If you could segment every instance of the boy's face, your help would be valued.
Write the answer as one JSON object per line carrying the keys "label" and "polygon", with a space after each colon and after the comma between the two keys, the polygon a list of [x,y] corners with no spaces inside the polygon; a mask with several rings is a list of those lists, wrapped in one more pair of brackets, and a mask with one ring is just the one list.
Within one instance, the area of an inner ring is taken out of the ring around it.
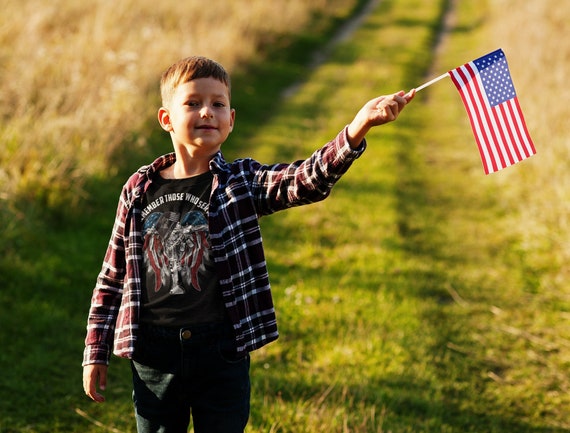
{"label": "boy's face", "polygon": [[161,107],[158,114],[161,125],[166,131],[170,132],[175,149],[183,147],[195,154],[198,152],[202,155],[212,155],[217,152],[234,127],[235,111],[230,106],[230,101],[227,85],[213,78],[198,78],[177,86],[168,107]]}

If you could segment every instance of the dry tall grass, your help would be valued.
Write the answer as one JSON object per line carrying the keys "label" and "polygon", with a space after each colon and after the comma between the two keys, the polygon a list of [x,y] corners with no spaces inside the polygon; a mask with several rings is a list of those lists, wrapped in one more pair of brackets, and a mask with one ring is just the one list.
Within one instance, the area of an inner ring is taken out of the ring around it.
{"label": "dry tall grass", "polygon": [[561,2],[553,0],[536,1],[494,0],[489,3],[492,11],[491,39],[505,50],[511,69],[516,70],[515,84],[528,126],[537,148],[537,154],[520,168],[525,173],[524,184],[512,185],[513,173],[506,169],[502,177],[509,186],[506,190],[512,192],[511,205],[519,209],[522,217],[519,227],[524,240],[524,248],[529,257],[529,262],[537,269],[553,269],[552,278],[544,282],[546,289],[556,289],[560,292],[564,291],[567,301],[570,294],[567,283],[570,278],[570,227],[570,172],[568,168],[570,157],[570,87],[567,80],[570,63],[570,42],[566,36],[567,24],[570,17],[570,2]]}
{"label": "dry tall grass", "polygon": [[307,26],[313,12],[346,12],[346,5],[353,6],[354,0],[241,0],[177,1],[127,0],[117,2],[106,0],[56,0],[48,2],[29,0],[6,0],[0,13],[0,139],[3,149],[0,155],[0,202],[16,196],[49,205],[68,201],[77,191],[81,180],[95,173],[101,174],[113,151],[146,121],[155,115],[158,78],[163,69],[177,59],[193,54],[201,54],[217,59],[231,71],[256,56],[259,47],[276,36],[293,33]]}

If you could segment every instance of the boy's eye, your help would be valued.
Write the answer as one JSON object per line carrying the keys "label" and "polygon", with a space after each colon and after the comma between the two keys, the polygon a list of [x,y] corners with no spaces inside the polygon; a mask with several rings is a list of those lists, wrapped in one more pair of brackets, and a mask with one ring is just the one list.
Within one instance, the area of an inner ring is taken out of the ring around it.
{"label": "boy's eye", "polygon": [[225,107],[225,103],[221,102],[215,102],[214,105],[216,107],[221,108]]}

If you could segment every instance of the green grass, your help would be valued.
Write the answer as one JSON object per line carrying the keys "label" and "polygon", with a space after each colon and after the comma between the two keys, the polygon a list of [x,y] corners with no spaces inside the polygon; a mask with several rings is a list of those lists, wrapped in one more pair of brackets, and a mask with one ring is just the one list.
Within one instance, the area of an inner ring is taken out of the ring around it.
{"label": "green grass", "polygon": [[[263,218],[262,224],[281,333],[280,340],[253,354],[252,374],[253,392],[249,433],[384,432],[570,432],[566,411],[569,404],[568,341],[560,324],[568,320],[569,300],[545,290],[540,281],[546,269],[533,266],[512,229],[518,216],[503,204],[500,175],[484,176],[459,97],[450,82],[441,82],[421,92],[396,123],[378,128],[368,135],[369,147],[325,202]],[[109,180],[93,180],[84,208],[73,217],[42,219],[40,212],[28,217],[29,227],[11,240],[0,266],[1,341],[0,432],[134,432],[127,361],[113,359],[106,405],[93,405],[82,395],[80,363],[89,298],[109,234],[122,177]],[[304,157],[340,130],[368,98],[421,84],[433,63],[443,72],[481,54],[486,8],[476,1],[459,2],[455,26],[441,58],[434,58],[432,48],[447,1],[402,0],[383,1],[352,38],[337,48],[326,63],[306,75],[300,91],[285,102],[275,99],[287,82],[282,76],[271,88],[262,70],[257,76],[266,88],[253,86],[234,96],[238,111],[236,130],[226,148],[230,156],[250,155],[267,162]],[[267,67],[286,70],[292,58],[286,56]],[[254,106],[267,113],[262,124],[256,121]],[[77,408],[108,428],[101,428],[77,413]],[[508,169],[514,181],[525,164]],[[483,27],[469,28],[472,22],[482,23]],[[149,153],[135,157],[147,162]]]}

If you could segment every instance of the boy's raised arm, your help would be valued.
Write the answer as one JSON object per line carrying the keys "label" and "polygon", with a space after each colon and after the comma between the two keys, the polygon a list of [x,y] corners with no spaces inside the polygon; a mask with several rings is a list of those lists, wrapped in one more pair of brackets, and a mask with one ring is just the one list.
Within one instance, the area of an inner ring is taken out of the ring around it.
{"label": "boy's raised arm", "polygon": [[407,93],[401,91],[391,95],[380,96],[369,101],[362,107],[348,127],[348,136],[350,145],[353,149],[358,147],[368,132],[372,127],[384,124],[395,120],[406,105],[412,100],[415,95],[415,90],[413,89]]}

